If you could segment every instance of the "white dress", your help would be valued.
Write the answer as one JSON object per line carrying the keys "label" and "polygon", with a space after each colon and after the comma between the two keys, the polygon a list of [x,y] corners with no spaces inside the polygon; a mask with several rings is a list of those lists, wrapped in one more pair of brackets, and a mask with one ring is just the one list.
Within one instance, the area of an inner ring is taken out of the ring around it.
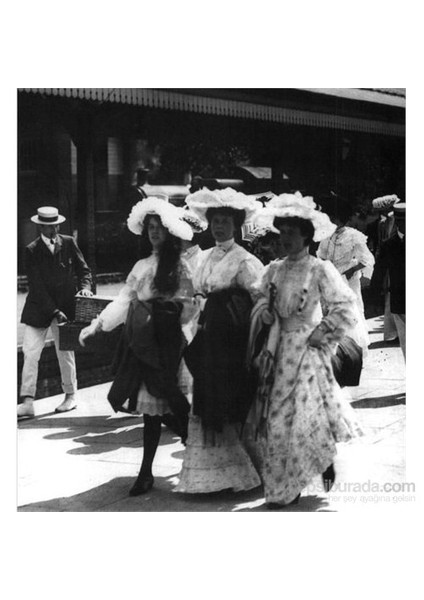
{"label": "white dress", "polygon": [[365,357],[369,343],[368,330],[364,314],[364,307],[361,290],[361,279],[362,275],[371,280],[375,260],[373,255],[367,245],[367,238],[362,232],[350,227],[341,227],[335,231],[333,235],[321,242],[317,251],[317,256],[322,259],[331,261],[341,274],[360,263],[364,265],[363,269],[356,271],[349,280],[342,274],[344,280],[355,294],[358,313],[357,317],[358,321],[354,329],[347,333],[362,347]]}
{"label": "white dress", "polygon": [[[265,425],[259,432],[264,454],[263,476],[266,501],[285,504],[293,500],[315,476],[324,472],[333,461],[336,451],[336,442],[350,440],[358,431],[353,410],[343,396],[333,374],[331,359],[336,341],[355,323],[354,311],[355,299],[354,295],[331,263],[306,254],[296,260],[286,259],[272,263],[264,276],[261,288],[266,296],[270,281],[278,287],[274,308],[276,316],[277,340],[274,362],[275,375],[270,394]],[[328,327],[323,347],[319,349],[310,347],[307,342],[312,331],[322,320]],[[329,311],[323,320],[321,306],[323,301]]]}
{"label": "white dress", "polygon": [[[234,424],[224,424],[223,431],[219,433],[203,428],[200,417],[190,414],[187,443],[179,482],[175,489],[176,492],[193,493],[208,493],[230,488],[234,491],[241,491],[255,488],[262,482],[239,437],[239,428]],[[231,240],[203,252],[201,263],[194,276],[194,284],[196,291],[204,294],[232,287],[240,287],[247,290],[253,296],[263,272],[263,265],[258,259]]]}
{"label": "white dress", "polygon": [[[154,290],[153,283],[158,264],[158,253],[152,253],[149,257],[138,261],[134,266],[128,276],[125,284],[117,296],[102,312],[99,316],[104,331],[110,331],[126,321],[128,311],[131,301],[137,298],[141,301],[145,301],[158,297],[158,292]],[[182,259],[182,271],[180,277],[180,286],[176,293],[172,295],[172,299],[181,301],[184,307],[181,316],[181,326],[188,324],[195,315],[197,310],[193,302],[193,291],[191,270],[186,262]],[[162,398],[157,398],[151,395],[143,383],[138,393],[136,410],[139,414],[162,415],[170,412],[168,402]]]}

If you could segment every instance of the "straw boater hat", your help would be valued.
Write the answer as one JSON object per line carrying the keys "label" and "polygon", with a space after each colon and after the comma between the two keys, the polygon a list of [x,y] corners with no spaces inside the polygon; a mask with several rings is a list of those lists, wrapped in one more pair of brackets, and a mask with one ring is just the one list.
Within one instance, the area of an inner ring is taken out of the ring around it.
{"label": "straw boater hat", "polygon": [[133,233],[137,235],[141,235],[144,225],[146,215],[151,214],[159,216],[163,226],[173,235],[184,240],[191,240],[193,236],[193,231],[189,224],[183,221],[181,217],[181,210],[163,199],[156,197],[149,197],[140,201],[134,205],[127,220],[128,229]]}
{"label": "straw boater hat", "polygon": [[[259,223],[261,217],[272,221],[277,217],[281,218],[296,217],[311,221],[315,231],[313,241],[318,242],[332,235],[336,229],[336,225],[332,223],[328,215],[316,209],[316,205],[312,197],[308,196],[303,197],[299,191],[294,194],[282,194],[271,199],[258,217]],[[279,234],[279,230],[272,224],[271,230]]]}
{"label": "straw boater hat", "polygon": [[213,208],[229,208],[245,212],[245,220],[248,220],[254,214],[257,209],[256,201],[251,197],[246,196],[246,195],[231,188],[227,188],[220,190],[216,190],[212,191],[206,188],[204,188],[187,196],[185,201],[189,208],[195,213],[204,221],[206,221],[206,214],[208,209]]}
{"label": "straw boater hat", "polygon": [[377,210],[383,210],[392,208],[395,205],[400,202],[400,200],[397,195],[393,194],[392,195],[388,195],[376,198],[372,202],[372,207]]}
{"label": "straw boater hat", "polygon": [[400,217],[405,217],[406,213],[406,203],[402,202],[397,202],[393,207],[394,214],[399,218]]}
{"label": "straw boater hat", "polygon": [[31,221],[37,224],[42,225],[56,225],[64,222],[66,219],[64,216],[60,215],[58,209],[54,207],[49,206],[45,206],[37,209],[37,215],[31,216]]}

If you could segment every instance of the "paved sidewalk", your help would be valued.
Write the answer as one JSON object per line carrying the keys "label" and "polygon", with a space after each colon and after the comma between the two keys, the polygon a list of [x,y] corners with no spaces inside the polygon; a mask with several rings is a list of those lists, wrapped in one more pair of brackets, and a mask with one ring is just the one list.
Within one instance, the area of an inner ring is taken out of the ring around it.
{"label": "paved sidewalk", "polygon": [[[167,511],[188,512],[266,511],[262,488],[237,494],[227,492],[204,495],[184,495],[173,492],[182,463],[184,448],[176,437],[165,426],[154,465],[155,487],[144,496],[129,498],[128,492],[138,471],[142,455],[142,418],[113,413],[106,399],[110,383],[79,390],[77,410],[61,415],[54,414],[54,408],[61,402],[61,396],[46,398],[35,402],[36,418],[29,420],[20,420],[18,426],[18,511],[159,512]],[[339,446],[336,462],[337,484],[330,494],[323,493],[318,477],[314,486],[304,492],[298,505],[286,508],[285,512],[317,511],[322,512],[337,512],[361,508],[371,510],[389,502],[400,504],[413,501],[410,493],[399,493],[398,487],[405,479],[405,364],[399,346],[388,347],[382,343],[382,318],[369,320],[371,346],[359,387],[349,389],[354,407],[364,431],[364,436],[353,443]],[[395,493],[375,488],[389,483],[395,484]]]}

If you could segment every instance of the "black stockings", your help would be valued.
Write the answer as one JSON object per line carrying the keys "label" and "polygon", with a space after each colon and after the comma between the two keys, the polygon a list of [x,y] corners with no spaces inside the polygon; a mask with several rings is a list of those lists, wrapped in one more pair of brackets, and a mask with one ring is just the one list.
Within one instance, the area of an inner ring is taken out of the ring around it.
{"label": "black stockings", "polygon": [[143,458],[140,470],[140,475],[147,476],[152,476],[152,465],[160,439],[161,433],[161,416],[150,416],[144,413],[143,417],[144,421],[143,455]]}

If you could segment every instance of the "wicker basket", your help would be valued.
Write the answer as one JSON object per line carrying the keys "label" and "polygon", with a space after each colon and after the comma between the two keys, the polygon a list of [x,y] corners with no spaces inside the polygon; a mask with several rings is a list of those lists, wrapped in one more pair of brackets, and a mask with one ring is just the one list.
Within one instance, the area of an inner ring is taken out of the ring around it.
{"label": "wicker basket", "polygon": [[86,297],[76,296],[75,322],[88,324],[102,312],[102,310],[114,299],[112,298],[104,296],[98,296]]}
{"label": "wicker basket", "polygon": [[97,332],[94,336],[87,338],[84,347],[80,345],[78,340],[81,330],[88,325],[84,323],[71,322],[59,326],[59,349],[69,351],[91,352],[100,353],[111,353],[116,349],[122,329],[122,325],[110,332]]}

